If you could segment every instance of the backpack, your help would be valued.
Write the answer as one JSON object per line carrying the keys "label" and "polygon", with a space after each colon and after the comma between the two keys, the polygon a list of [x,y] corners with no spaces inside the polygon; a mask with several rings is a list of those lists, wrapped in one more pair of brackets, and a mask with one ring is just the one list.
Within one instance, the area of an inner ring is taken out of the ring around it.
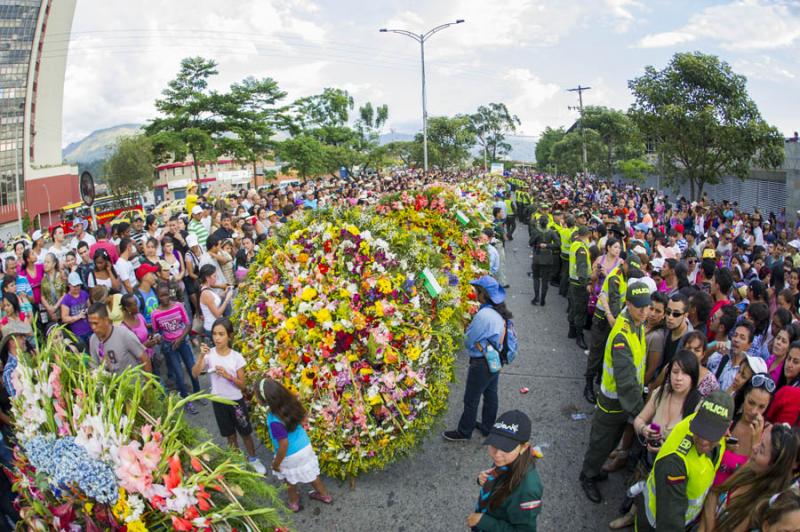
{"label": "backpack", "polygon": [[518,339],[513,320],[509,318],[506,322],[504,339],[502,348],[500,352],[500,356],[502,364],[505,365],[512,363],[515,359],[518,351]]}

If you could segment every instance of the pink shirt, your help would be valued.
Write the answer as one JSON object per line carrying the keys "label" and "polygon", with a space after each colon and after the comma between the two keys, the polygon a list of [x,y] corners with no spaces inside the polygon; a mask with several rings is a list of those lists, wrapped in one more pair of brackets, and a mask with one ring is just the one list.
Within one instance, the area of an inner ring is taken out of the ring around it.
{"label": "pink shirt", "polygon": [[154,311],[151,316],[151,321],[154,332],[160,332],[164,340],[172,342],[180,338],[184,331],[189,325],[189,321],[188,316],[183,305],[179,303],[174,303],[171,307],[166,310],[159,308]]}

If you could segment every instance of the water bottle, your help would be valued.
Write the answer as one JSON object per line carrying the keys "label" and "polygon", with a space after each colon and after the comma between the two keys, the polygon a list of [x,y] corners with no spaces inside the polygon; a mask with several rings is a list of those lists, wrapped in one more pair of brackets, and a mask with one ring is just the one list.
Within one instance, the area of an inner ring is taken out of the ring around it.
{"label": "water bottle", "polygon": [[644,491],[646,485],[644,480],[640,480],[634,484],[629,487],[627,491],[627,495],[630,499],[634,498]]}

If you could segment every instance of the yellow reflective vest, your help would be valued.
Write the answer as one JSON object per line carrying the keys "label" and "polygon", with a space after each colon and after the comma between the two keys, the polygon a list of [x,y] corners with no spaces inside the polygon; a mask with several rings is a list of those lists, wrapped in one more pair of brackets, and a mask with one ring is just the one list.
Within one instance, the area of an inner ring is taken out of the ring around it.
{"label": "yellow reflective vest", "polygon": [[705,454],[699,454],[694,444],[693,436],[689,428],[691,421],[697,414],[692,414],[684,419],[675,426],[663,444],[648,477],[644,494],[644,499],[647,518],[651,526],[656,526],[656,485],[655,476],[656,466],[661,459],[673,454],[677,455],[684,462],[686,471],[686,492],[688,503],[685,519],[686,525],[695,520],[702,510],[705,498],[711,487],[725,451],[725,439],[721,441],[716,460]]}
{"label": "yellow reflective vest", "polygon": [[609,288],[611,279],[614,278],[618,279],[620,302],[620,307],[617,311],[614,317],[621,311],[625,304],[626,298],[627,284],[623,274],[622,264],[619,264],[606,276],[602,285],[601,292],[598,298],[598,302],[602,302],[597,305],[595,312],[598,317],[603,318],[606,316],[605,310],[610,305],[609,296]]}
{"label": "yellow reflective vest", "polygon": [[576,281],[578,280],[577,267],[577,251],[582,248],[585,250],[586,271],[591,271],[591,262],[589,250],[587,244],[579,240],[577,240],[573,242],[572,241],[569,252],[569,275],[571,280]]}
{"label": "yellow reflective vest", "polygon": [[[620,314],[610,332],[605,347],[601,385],[601,393],[611,400],[619,400],[614,371],[612,351],[616,348],[625,347],[625,345],[615,345],[615,339],[620,333],[624,336],[632,356],[633,362],[637,372],[637,379],[640,390],[643,392],[646,361],[646,344],[643,324],[635,329],[626,311]],[[605,410],[598,401],[598,406],[610,413],[618,413],[624,410]]]}
{"label": "yellow reflective vest", "polygon": [[576,227],[572,227],[560,226],[562,227],[558,230],[561,242],[561,246],[560,250],[562,257],[567,257],[570,251],[572,240],[572,236],[577,229]]}

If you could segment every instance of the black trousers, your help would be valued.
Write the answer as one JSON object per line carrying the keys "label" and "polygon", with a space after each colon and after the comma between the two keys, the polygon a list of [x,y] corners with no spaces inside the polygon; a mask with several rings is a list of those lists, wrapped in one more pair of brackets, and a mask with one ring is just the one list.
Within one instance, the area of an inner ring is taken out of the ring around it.
{"label": "black trousers", "polygon": [[568,293],[569,281],[569,261],[568,257],[565,258],[562,254],[561,258],[560,273],[560,277],[559,294],[563,297],[567,297]]}
{"label": "black trousers", "polygon": [[595,315],[592,322],[592,329],[591,342],[585,375],[587,379],[596,377],[602,370],[603,361],[606,345],[611,328],[606,318]]}
{"label": "black trousers", "polygon": [[516,219],[514,214],[506,216],[505,222],[506,230],[509,239],[513,239],[513,234],[516,228]]}
{"label": "black trousers", "polygon": [[546,265],[534,264],[532,267],[532,272],[534,292],[534,299],[545,299],[548,291],[552,267],[551,265]]}
{"label": "black trousers", "polygon": [[570,299],[569,306],[569,312],[568,316],[569,322],[575,328],[578,333],[582,332],[587,320],[589,294],[585,285],[577,284],[570,282],[568,295]]}

